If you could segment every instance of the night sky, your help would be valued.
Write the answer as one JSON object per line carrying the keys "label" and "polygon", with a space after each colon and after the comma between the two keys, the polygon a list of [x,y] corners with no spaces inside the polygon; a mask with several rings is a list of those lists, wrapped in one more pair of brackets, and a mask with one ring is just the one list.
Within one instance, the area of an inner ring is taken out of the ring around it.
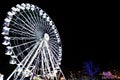
{"label": "night sky", "polygon": [[[75,69],[80,69],[82,65],[82,62],[91,60],[103,70],[114,69],[120,68],[120,60],[119,56],[120,50],[120,46],[119,40],[120,42],[119,36],[120,31],[119,33],[118,17],[117,19],[118,15],[117,5],[115,6],[114,4],[107,2],[79,2],[73,1],[75,0],[69,1],[69,0],[65,2],[64,0],[57,1],[57,0],[52,1],[48,0],[27,0],[29,1],[23,0],[11,0],[7,1],[7,0],[4,2],[0,2],[0,30],[2,33],[2,26],[4,19],[6,16],[7,11],[9,11],[11,7],[16,5],[18,3],[26,3],[26,2],[37,5],[45,11],[47,12],[47,13],[52,19],[58,29],[62,41],[63,53],[62,67],[66,68]],[[0,43],[1,41],[0,48],[0,72],[5,73],[3,72],[9,70],[8,65],[9,60],[9,56],[6,56],[4,55],[5,51],[5,46],[2,45],[3,37],[4,36],[0,35]]]}

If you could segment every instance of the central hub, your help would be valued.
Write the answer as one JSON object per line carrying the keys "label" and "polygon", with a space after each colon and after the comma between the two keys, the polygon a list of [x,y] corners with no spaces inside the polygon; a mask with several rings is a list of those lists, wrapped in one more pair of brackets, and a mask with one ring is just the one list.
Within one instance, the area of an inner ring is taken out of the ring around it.
{"label": "central hub", "polygon": [[46,32],[44,35],[44,39],[47,41],[49,41],[49,36]]}

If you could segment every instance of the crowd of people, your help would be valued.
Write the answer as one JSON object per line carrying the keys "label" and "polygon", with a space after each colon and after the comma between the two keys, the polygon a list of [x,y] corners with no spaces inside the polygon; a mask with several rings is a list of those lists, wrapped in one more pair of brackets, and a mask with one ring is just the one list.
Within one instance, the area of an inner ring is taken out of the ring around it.
{"label": "crowd of people", "polygon": [[101,80],[99,76],[97,76],[93,77],[93,78],[88,75],[85,74],[81,71],[71,71],[67,72],[66,76],[66,80]]}

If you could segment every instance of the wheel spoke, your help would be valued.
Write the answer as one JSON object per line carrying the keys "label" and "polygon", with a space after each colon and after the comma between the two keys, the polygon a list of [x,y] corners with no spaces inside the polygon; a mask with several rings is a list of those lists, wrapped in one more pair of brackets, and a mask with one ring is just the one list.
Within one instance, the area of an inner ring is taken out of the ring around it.
{"label": "wheel spoke", "polygon": [[18,45],[12,46],[13,48],[18,47],[25,45],[27,45],[35,42],[37,41],[28,41],[30,42],[23,43]]}
{"label": "wheel spoke", "polygon": [[11,40],[34,40],[36,38],[34,37],[10,37]]}

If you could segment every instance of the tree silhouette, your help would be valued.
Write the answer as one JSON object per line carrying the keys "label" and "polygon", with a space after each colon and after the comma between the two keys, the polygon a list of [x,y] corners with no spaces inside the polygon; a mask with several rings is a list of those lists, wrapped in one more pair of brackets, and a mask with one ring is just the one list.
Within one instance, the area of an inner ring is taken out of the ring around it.
{"label": "tree silhouette", "polygon": [[94,77],[97,72],[99,72],[99,67],[95,66],[95,64],[91,61],[87,61],[89,62],[84,62],[83,65],[83,70],[84,74],[86,74],[90,76],[92,79]]}

